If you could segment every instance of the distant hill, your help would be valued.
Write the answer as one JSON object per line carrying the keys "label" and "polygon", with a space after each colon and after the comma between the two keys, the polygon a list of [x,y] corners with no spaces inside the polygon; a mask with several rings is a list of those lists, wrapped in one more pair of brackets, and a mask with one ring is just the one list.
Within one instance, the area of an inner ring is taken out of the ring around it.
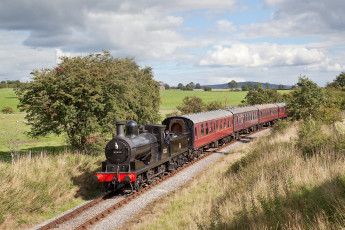
{"label": "distant hill", "polygon": [[[212,88],[213,89],[221,89],[228,88],[228,83],[223,83],[225,84],[209,85],[202,85],[202,89],[204,86],[208,86]],[[240,88],[245,84],[249,83],[249,82],[255,84],[258,82],[247,81],[247,82],[238,82],[239,84],[239,88]],[[270,84],[270,89],[274,88],[278,89],[279,85],[280,84]],[[285,89],[291,89],[292,86],[290,85],[284,85]],[[265,90],[266,87],[266,83],[260,83]]]}

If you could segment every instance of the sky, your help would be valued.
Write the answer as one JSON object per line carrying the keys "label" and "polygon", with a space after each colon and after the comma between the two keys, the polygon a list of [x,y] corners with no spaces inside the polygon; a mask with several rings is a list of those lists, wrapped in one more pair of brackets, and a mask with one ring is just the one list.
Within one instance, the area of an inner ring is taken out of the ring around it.
{"label": "sky", "polygon": [[75,56],[101,52],[106,49],[116,58],[132,57],[142,67],[148,66],[153,68],[155,80],[164,82],[175,86],[179,83],[221,84],[231,81],[254,81],[290,85],[295,84],[300,76],[306,76],[321,86],[334,80],[341,72],[345,71],[345,1],[341,0],[191,0],[138,0],[56,0],[52,1],[40,0],[1,0],[0,7],[0,80],[12,80],[29,81],[31,77],[30,72],[36,69],[51,68],[56,66],[61,56]]}

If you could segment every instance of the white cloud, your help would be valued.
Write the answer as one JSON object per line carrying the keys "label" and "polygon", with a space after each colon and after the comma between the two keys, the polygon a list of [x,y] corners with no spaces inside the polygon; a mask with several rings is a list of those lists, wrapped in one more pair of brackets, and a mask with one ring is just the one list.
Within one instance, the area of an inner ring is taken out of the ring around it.
{"label": "white cloud", "polygon": [[206,57],[200,61],[200,65],[205,66],[219,66],[242,67],[261,67],[284,66],[309,65],[312,64],[321,63],[325,59],[325,55],[323,51],[316,49],[308,49],[301,46],[269,44],[270,43],[252,44],[238,43],[231,46],[232,47],[215,46],[215,50],[211,51],[208,51]]}
{"label": "white cloud", "polygon": [[[0,75],[1,79],[17,80],[26,81],[30,78],[30,72],[36,69],[46,68],[50,67],[56,63],[55,56],[55,49],[34,49],[20,44],[20,42],[26,35],[16,33],[1,31],[0,34],[0,67],[1,73]],[[8,40],[16,41],[9,44]]]}
{"label": "white cloud", "polygon": [[216,25],[220,32],[224,32],[231,33],[235,32],[237,28],[236,27],[233,23],[227,20],[220,20],[216,22]]}
{"label": "white cloud", "polygon": [[250,37],[304,37],[306,38],[314,36],[334,36],[334,33],[339,33],[344,34],[345,26],[345,1],[333,0],[324,1],[322,0],[306,0],[302,1],[298,0],[263,0],[263,1],[267,8],[271,8],[275,9],[269,20],[263,23],[255,23],[248,25],[244,25],[241,27],[244,31],[245,36]]}

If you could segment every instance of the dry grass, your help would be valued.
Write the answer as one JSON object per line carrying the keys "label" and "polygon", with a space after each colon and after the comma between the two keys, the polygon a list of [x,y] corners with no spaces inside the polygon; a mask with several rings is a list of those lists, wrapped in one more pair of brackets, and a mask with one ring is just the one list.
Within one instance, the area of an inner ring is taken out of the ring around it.
{"label": "dry grass", "polygon": [[96,193],[100,189],[96,188],[96,183],[91,180],[93,172],[100,166],[101,157],[89,156],[78,154],[72,154],[67,152],[59,155],[43,155],[32,158],[26,157],[19,160],[13,165],[6,163],[0,163],[0,178],[1,182],[0,193],[1,198],[0,203],[0,229],[13,229],[27,227],[45,219],[50,218],[88,199]]}
{"label": "dry grass", "polygon": [[[288,128],[284,134],[276,133],[268,138],[256,141],[242,149],[237,150],[221,159],[192,182],[178,191],[163,198],[151,205],[145,212],[138,215],[126,228],[131,229],[340,229],[345,227],[345,159],[344,152],[337,152],[331,147],[324,147],[321,153],[306,158],[301,152],[296,143],[300,138],[298,130],[299,126],[296,122]],[[233,164],[234,156],[239,156],[247,154],[245,157]]]}

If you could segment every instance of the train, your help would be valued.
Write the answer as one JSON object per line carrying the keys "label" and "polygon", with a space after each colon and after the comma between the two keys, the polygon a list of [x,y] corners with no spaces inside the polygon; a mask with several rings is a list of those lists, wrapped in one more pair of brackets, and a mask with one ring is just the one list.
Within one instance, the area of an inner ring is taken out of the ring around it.
{"label": "train", "polygon": [[102,162],[102,171],[95,173],[95,177],[98,182],[103,183],[107,191],[115,191],[125,187],[129,188],[133,191],[138,191],[162,177],[200,156],[209,148],[216,148],[233,140],[239,139],[241,135],[248,134],[262,128],[276,124],[278,120],[287,119],[287,109],[285,103],[274,103],[272,104],[267,104],[225,109],[211,111],[185,115],[180,115],[168,117],[160,124],[148,124],[139,126],[135,121],[121,122],[116,122],[117,135],[106,144],[105,151],[106,160]]}

